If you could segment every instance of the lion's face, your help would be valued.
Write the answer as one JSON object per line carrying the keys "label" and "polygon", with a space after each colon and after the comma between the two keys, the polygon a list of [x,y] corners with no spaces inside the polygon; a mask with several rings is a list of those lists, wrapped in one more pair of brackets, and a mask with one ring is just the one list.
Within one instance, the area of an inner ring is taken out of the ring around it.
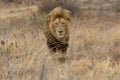
{"label": "lion's face", "polygon": [[63,38],[67,36],[68,36],[69,32],[69,22],[64,19],[64,18],[61,17],[59,18],[54,19],[51,23],[50,29],[52,33],[56,38],[61,39],[59,38]]}
{"label": "lion's face", "polygon": [[53,25],[55,32],[55,36],[59,38],[63,38],[67,32],[66,31],[67,23],[65,19],[63,18],[58,18],[53,21]]}

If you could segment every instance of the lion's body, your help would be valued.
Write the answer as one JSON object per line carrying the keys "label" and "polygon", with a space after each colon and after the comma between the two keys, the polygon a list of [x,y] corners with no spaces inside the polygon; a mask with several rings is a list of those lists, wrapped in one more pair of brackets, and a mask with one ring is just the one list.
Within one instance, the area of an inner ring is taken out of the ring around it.
{"label": "lion's body", "polygon": [[[47,40],[47,44],[48,48],[54,52],[60,52],[59,54],[65,55],[68,45],[69,37],[69,32],[70,24],[69,26],[70,22],[70,12],[67,10],[60,7],[56,7],[58,8],[53,9],[48,16],[46,20],[46,22],[44,32]],[[57,22],[57,26],[56,24]],[[62,57],[64,57],[63,55]]]}
{"label": "lion's body", "polygon": [[[58,50],[61,50],[62,52],[66,52],[68,46],[68,42],[65,43],[61,42],[53,36],[51,32],[46,32],[45,34],[47,38],[47,44],[48,48],[55,52]],[[67,39],[67,41],[68,41],[68,40]]]}

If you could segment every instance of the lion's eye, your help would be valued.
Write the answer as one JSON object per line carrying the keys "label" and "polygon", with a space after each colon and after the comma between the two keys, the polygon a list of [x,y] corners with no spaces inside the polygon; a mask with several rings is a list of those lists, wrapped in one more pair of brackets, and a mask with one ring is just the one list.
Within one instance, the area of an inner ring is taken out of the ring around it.
{"label": "lion's eye", "polygon": [[55,23],[55,25],[58,25],[58,23]]}
{"label": "lion's eye", "polygon": [[62,25],[65,25],[65,23],[62,23]]}

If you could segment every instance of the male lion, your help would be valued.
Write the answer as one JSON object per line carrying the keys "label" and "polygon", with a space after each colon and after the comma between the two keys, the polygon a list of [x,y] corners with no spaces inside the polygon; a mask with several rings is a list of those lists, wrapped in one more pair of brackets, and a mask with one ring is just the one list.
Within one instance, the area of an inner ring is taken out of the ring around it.
{"label": "male lion", "polygon": [[69,35],[70,31],[69,33],[70,23],[70,17],[71,19],[70,14],[72,13],[68,10],[61,7],[57,7],[51,11],[48,15],[46,19],[45,30],[45,35],[47,39],[47,45],[50,50],[55,53],[58,53],[59,57],[59,60],[63,62],[64,60],[65,62],[65,56],[68,45]]}

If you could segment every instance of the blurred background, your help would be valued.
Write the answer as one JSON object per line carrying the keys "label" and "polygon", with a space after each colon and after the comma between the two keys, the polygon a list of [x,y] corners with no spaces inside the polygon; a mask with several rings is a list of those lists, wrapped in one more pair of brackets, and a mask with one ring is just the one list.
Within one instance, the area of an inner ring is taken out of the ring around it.
{"label": "blurred background", "polygon": [[[120,0],[0,0],[0,80],[120,80]],[[57,56],[49,54],[49,50],[46,45],[46,39],[43,33],[43,29],[45,24],[45,20],[47,15],[52,9],[57,6],[61,6],[71,11],[72,12],[71,29],[69,45],[70,45],[67,51],[67,57],[66,62],[62,64],[58,61]]]}
{"label": "blurred background", "polygon": [[97,11],[97,14],[101,15],[101,13],[103,14],[104,12],[104,15],[109,15],[109,12],[113,11],[120,12],[120,0],[1,0],[0,3],[0,8],[4,8],[17,7],[25,6],[34,5],[39,5],[42,12],[48,12],[55,7],[60,5],[64,6],[69,9],[72,10],[73,14],[74,13],[77,11],[82,10]]}

